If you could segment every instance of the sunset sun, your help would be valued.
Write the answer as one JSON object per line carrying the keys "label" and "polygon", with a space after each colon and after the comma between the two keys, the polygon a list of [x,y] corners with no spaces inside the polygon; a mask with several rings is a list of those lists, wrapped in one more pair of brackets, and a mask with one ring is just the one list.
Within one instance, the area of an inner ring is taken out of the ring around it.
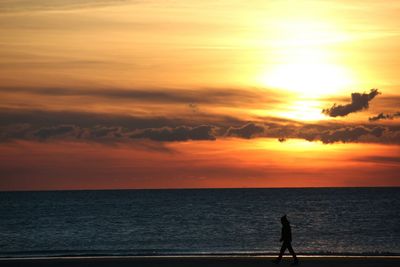
{"label": "sunset sun", "polygon": [[296,62],[277,65],[276,67],[265,73],[265,75],[262,79],[263,84],[267,87],[269,87],[291,91],[302,97],[316,98],[339,92],[350,87],[352,83],[351,77],[344,69],[339,66],[329,64],[308,62],[305,58],[304,62]]}
{"label": "sunset sun", "polygon": [[259,83],[266,87],[287,90],[295,93],[302,97],[316,98],[340,92],[352,85],[354,85],[356,81],[354,76],[345,64],[344,60],[336,47],[350,38],[335,22],[328,22],[322,17],[317,17],[313,19],[302,17],[295,17],[288,20],[275,22],[277,29],[272,32],[275,40],[269,41],[265,41],[265,45],[270,45],[275,52],[274,62],[270,63],[271,59],[266,55],[267,66],[259,73]]}

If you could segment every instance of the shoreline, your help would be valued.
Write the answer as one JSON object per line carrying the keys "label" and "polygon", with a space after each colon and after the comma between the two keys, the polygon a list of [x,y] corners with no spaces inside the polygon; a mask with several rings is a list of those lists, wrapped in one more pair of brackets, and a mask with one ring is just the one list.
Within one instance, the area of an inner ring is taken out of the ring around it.
{"label": "shoreline", "polygon": [[[137,254],[133,255],[125,254],[127,255],[109,254],[75,254],[45,255],[34,255],[20,256],[10,255],[0,256],[0,261],[8,259],[13,260],[13,259],[17,260],[32,259],[32,260],[39,259],[55,259],[59,258],[68,259],[111,258],[141,258],[145,259],[158,258],[166,258],[164,259],[173,258],[251,258],[276,257],[278,253],[274,254],[253,253],[245,254],[221,254],[217,253],[215,254],[211,253],[199,254],[191,254]],[[378,254],[380,255],[372,254],[297,254],[298,257],[309,258],[377,258],[375,259],[384,258],[389,258],[400,259],[400,254]],[[286,252],[286,254],[282,257],[286,258],[290,258],[292,256]]]}
{"label": "shoreline", "polygon": [[[250,255],[172,255],[165,256],[66,256],[44,257],[0,258],[0,265],[4,267],[22,266],[31,267],[48,266],[79,267],[98,266],[96,267],[116,266],[120,267],[129,266],[139,266],[154,267],[158,266],[169,267],[229,267],[227,266],[235,267],[244,266],[248,267],[269,266],[278,266],[271,262],[277,256],[268,255],[260,256]],[[385,267],[391,267],[400,266],[400,256],[354,256],[332,255],[320,256],[322,255],[298,255],[301,266],[324,266],[337,267],[341,266],[354,267],[365,266],[370,267],[374,266]],[[292,261],[292,256],[286,255],[279,266],[289,266]]]}
{"label": "shoreline", "polygon": [[[214,258],[275,258],[277,255],[268,254],[258,255],[228,254],[190,254],[186,255],[80,255],[50,256],[44,256],[10,257],[0,257],[0,261],[5,260],[27,260],[50,259],[115,259],[113,258],[122,259],[164,259],[187,258],[189,259]],[[334,254],[330,255],[308,254],[297,254],[298,257],[305,258],[355,258],[378,259],[390,258],[393,259],[400,259],[400,255],[350,255]],[[292,256],[288,254],[284,254],[283,258],[292,258]]]}
{"label": "shoreline", "polygon": [[[268,252],[225,252],[205,252],[161,253],[121,253],[93,252],[81,253],[73,251],[75,252],[64,252],[50,254],[32,253],[13,253],[0,255],[0,259],[35,259],[68,258],[142,258],[175,258],[180,257],[184,258],[205,257],[219,257],[223,258],[236,257],[275,257],[279,252],[274,253]],[[338,253],[320,252],[322,253],[315,252],[305,253],[299,252],[301,253],[295,253],[299,256],[307,258],[319,257],[323,258],[330,257],[334,258],[337,257],[371,258],[383,258],[387,257],[400,258],[400,253],[393,253],[389,252],[383,253]],[[284,256],[290,256],[287,250]]]}

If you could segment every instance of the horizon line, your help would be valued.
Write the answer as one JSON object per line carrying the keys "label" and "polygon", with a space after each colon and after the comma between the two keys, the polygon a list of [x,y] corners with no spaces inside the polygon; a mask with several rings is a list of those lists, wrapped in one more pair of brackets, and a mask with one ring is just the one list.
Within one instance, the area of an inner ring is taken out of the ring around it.
{"label": "horizon line", "polygon": [[168,190],[172,191],[177,190],[225,190],[256,189],[357,189],[380,188],[400,188],[400,186],[387,186],[385,185],[381,186],[376,186],[318,186],[312,187],[314,186],[300,187],[196,187],[174,188],[114,188],[101,188],[97,189],[93,188],[93,189],[89,188],[81,189],[49,189],[27,190],[22,189],[20,190],[0,190],[0,193],[25,192],[59,192],[82,191],[142,191],[163,191]]}

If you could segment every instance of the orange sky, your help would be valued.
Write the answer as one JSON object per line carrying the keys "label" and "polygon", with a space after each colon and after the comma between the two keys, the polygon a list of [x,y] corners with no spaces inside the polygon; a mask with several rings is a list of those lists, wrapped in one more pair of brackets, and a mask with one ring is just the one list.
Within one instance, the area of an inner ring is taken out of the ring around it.
{"label": "orange sky", "polygon": [[352,186],[399,186],[400,157],[400,79],[398,72],[400,65],[400,23],[398,19],[400,8],[398,1],[379,3],[375,1],[156,1],[73,0],[43,1],[23,0],[0,3],[0,184],[0,190],[131,188]]}
{"label": "orange sky", "polygon": [[276,140],[260,139],[251,143],[246,140],[229,139],[213,141],[179,142],[165,144],[164,149],[148,146],[144,143],[131,145],[105,145],[81,143],[59,142],[54,143],[20,142],[1,146],[1,166],[3,175],[8,178],[0,181],[0,188],[7,190],[29,189],[31,190],[80,189],[135,188],[250,187],[309,187],[332,186],[398,186],[398,159],[400,155],[398,147],[372,144],[341,144],[333,146],[298,140],[292,140],[282,145]]}

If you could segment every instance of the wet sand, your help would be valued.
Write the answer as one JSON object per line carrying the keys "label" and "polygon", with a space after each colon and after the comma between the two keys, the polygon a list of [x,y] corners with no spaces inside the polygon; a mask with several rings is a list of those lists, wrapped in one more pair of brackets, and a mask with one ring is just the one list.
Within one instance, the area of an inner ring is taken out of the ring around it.
{"label": "wet sand", "polygon": [[[95,256],[93,257],[52,257],[30,258],[4,258],[0,259],[0,266],[5,267],[11,266],[30,267],[48,266],[67,267],[109,267],[107,266],[123,267],[128,266],[133,267],[137,266],[144,267],[226,267],[249,267],[290,266],[293,258],[285,257],[279,266],[271,262],[276,257],[270,256],[112,256]],[[352,267],[400,267],[400,256],[299,256],[300,266],[321,267],[337,267],[341,266]]]}

